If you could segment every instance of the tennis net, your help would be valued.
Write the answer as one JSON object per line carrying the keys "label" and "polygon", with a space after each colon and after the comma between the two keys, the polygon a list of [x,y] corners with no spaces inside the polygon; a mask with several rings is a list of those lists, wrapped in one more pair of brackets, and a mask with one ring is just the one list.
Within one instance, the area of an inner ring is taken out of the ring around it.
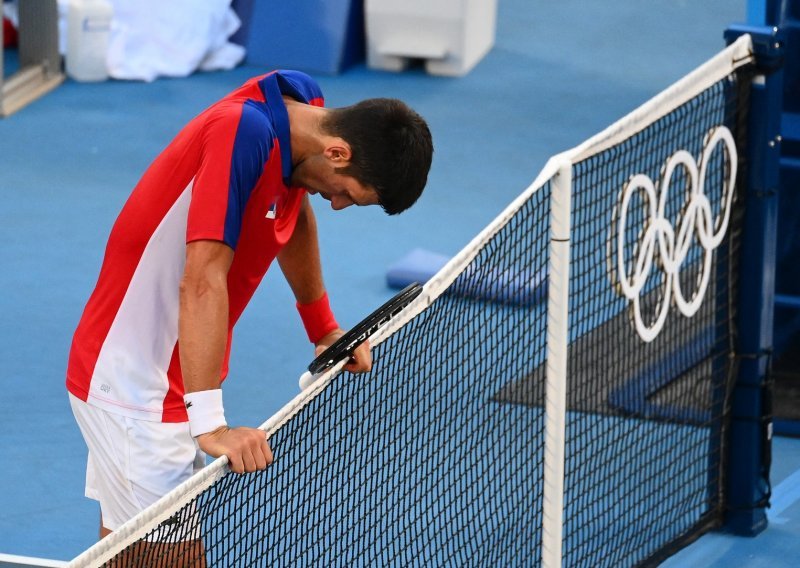
{"label": "tennis net", "polygon": [[276,459],[264,472],[230,475],[223,458],[214,463],[71,563],[75,566],[342,566],[347,565],[458,566],[627,566],[652,564],[720,522],[724,503],[726,419],[734,368],[733,348],[738,246],[742,215],[740,198],[750,67],[750,39],[746,35],[716,57],[596,137],[550,160],[536,181],[426,285],[422,294],[373,338],[375,366],[368,375],[350,375],[335,367],[265,424]]}

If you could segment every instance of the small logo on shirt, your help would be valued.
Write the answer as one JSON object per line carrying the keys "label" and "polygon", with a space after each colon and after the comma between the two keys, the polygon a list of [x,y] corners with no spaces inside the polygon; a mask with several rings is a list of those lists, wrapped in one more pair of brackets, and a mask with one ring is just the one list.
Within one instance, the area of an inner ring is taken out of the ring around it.
{"label": "small logo on shirt", "polygon": [[102,384],[100,388],[100,390],[107,394],[110,393],[111,389],[111,386],[107,384]]}
{"label": "small logo on shirt", "polygon": [[270,219],[275,219],[276,217],[276,213],[277,205],[278,204],[275,203],[271,204],[269,209],[265,217],[265,218]]}
{"label": "small logo on shirt", "polygon": [[185,403],[185,406],[187,410],[191,407],[192,407],[192,402],[190,401]]}

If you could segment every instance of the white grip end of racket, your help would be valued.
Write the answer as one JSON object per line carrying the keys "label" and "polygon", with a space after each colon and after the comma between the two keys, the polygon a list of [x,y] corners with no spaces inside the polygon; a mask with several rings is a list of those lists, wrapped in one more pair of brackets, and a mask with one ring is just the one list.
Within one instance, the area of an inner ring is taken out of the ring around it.
{"label": "white grip end of racket", "polygon": [[311,373],[310,371],[305,371],[301,376],[299,380],[299,385],[302,390],[306,389],[313,385],[314,382],[318,379],[320,375],[316,375]]}

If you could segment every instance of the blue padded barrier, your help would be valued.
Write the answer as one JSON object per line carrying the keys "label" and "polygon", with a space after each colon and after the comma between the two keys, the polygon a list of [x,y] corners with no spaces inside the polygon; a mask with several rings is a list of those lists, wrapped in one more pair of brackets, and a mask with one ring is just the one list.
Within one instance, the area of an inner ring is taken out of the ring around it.
{"label": "blue padded barrier", "polygon": [[290,2],[255,2],[251,0],[235,0],[233,6],[243,21],[242,29],[233,39],[244,44],[247,50],[246,63],[271,69],[278,68],[290,68],[312,73],[335,74],[365,58],[364,8],[361,0],[294,0]]}
{"label": "blue padded barrier", "polygon": [[[517,274],[499,270],[494,271],[490,279],[484,273],[473,278],[468,267],[459,278],[460,285],[452,287],[459,294],[477,299],[524,305],[538,304],[546,299],[547,289],[547,280],[545,271]],[[447,256],[418,248],[413,250],[389,267],[386,274],[387,286],[400,289],[414,282],[425,283],[439,271],[451,259]]]}

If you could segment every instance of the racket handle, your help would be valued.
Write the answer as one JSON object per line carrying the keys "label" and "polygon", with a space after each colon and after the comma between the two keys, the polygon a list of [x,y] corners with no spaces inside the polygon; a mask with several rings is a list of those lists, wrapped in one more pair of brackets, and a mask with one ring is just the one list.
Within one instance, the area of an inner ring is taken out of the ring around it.
{"label": "racket handle", "polygon": [[304,390],[311,386],[317,379],[320,376],[313,374],[309,371],[305,371],[301,376],[299,380],[299,385],[302,390]]}

